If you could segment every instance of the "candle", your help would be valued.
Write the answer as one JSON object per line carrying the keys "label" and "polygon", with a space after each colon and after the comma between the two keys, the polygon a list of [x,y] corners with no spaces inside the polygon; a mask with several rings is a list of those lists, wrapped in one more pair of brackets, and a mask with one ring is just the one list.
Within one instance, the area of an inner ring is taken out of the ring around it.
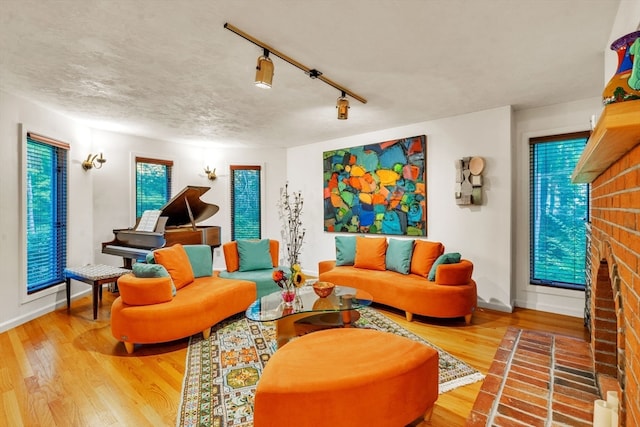
{"label": "candle", "polygon": [[618,427],[619,425],[619,421],[618,416],[619,418],[618,412],[612,410],[611,415],[611,427]]}
{"label": "candle", "polygon": [[608,391],[607,394],[607,406],[608,406],[613,410],[617,412],[619,404],[619,400],[617,391]]}
{"label": "candle", "polygon": [[611,427],[612,415],[612,411],[608,406],[606,401],[598,399],[594,401],[593,427]]}

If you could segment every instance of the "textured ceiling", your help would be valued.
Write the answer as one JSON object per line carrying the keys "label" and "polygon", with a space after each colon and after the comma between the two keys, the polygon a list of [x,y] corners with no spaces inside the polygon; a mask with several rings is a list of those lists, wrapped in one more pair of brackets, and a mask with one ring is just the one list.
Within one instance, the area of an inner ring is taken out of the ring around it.
{"label": "textured ceiling", "polygon": [[[313,2],[296,0],[229,1],[213,0],[58,0],[54,1],[0,0],[0,89],[30,99],[75,118],[88,121],[89,126],[165,140],[231,146],[260,146],[288,147],[507,105],[528,108],[599,96],[603,83],[603,57],[620,0],[317,0]],[[335,100],[341,93],[318,80],[312,80],[301,71],[274,56],[275,74],[272,90],[257,89],[252,83],[261,49],[222,27],[228,22],[369,100],[366,105],[352,99],[348,121],[336,120]]]}

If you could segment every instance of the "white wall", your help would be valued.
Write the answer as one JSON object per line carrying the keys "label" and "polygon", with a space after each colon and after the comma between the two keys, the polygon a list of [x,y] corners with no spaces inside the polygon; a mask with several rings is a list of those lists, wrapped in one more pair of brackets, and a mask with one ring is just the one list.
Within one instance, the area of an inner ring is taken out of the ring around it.
{"label": "white wall", "polygon": [[[25,258],[24,254],[26,250],[22,230],[22,188],[23,136],[20,132],[20,124],[24,125],[24,132],[29,131],[70,143],[68,183],[69,196],[68,213],[68,238],[69,244],[67,256],[69,264],[81,265],[94,261],[91,250],[93,215],[93,188],[91,176],[84,173],[79,163],[88,154],[91,138],[89,129],[65,117],[26,100],[0,91],[0,147],[2,154],[2,166],[0,170],[0,269],[2,276],[0,283],[0,332],[39,316],[67,303],[63,286],[57,286],[33,296],[26,296]],[[74,285],[71,292],[85,291],[86,286]]]}
{"label": "white wall", "polygon": [[[261,165],[263,172],[262,176],[264,200],[262,204],[263,224],[262,237],[280,239],[280,226],[276,205],[280,189],[286,181],[284,163],[286,156],[284,149],[227,149],[179,144],[110,132],[93,130],[93,147],[103,147],[108,160],[102,169],[93,171],[94,179],[94,232],[93,247],[96,262],[118,265],[122,264],[121,258],[101,253],[101,243],[114,239],[113,229],[131,228],[135,223],[135,180],[134,165],[136,156],[173,160],[173,188],[174,194],[188,185],[212,187],[200,198],[205,202],[217,205],[221,208],[214,216],[198,225],[216,225],[221,227],[221,241],[226,242],[231,240],[230,217],[230,186],[229,165]],[[224,269],[224,260],[220,248],[214,252],[214,268]],[[214,181],[209,181],[204,172],[205,165],[215,168],[218,178]]]}
{"label": "white wall", "polygon": [[[322,153],[328,150],[355,146],[424,134],[427,138],[427,190],[428,240],[443,242],[446,251],[459,252],[474,263],[474,278],[477,282],[481,305],[505,311],[512,310],[511,269],[511,193],[512,189],[511,154],[512,113],[509,106],[495,109],[459,116],[327,141],[320,143],[289,149],[287,156],[287,173],[293,191],[302,190],[305,202],[303,223],[307,231],[301,259],[303,269],[317,271],[317,261],[335,258],[334,233],[323,232],[323,196]],[[455,173],[454,161],[464,156],[483,156],[486,161],[484,176],[484,201],[481,206],[465,207],[456,205],[454,195]]]}

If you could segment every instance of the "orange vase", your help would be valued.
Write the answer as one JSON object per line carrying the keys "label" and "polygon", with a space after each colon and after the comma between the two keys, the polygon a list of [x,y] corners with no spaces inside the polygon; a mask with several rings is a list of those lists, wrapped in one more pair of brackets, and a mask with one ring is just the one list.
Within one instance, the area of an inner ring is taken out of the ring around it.
{"label": "orange vase", "polygon": [[624,36],[618,39],[611,44],[611,49],[617,52],[618,58],[618,66],[615,74],[608,83],[603,91],[603,104],[606,105],[613,103],[626,101],[640,99],[640,31],[635,31]]}

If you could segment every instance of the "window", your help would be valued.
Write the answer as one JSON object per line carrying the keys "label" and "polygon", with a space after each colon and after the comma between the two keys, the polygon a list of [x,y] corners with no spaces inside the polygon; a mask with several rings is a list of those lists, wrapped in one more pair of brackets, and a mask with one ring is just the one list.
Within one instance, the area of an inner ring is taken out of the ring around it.
{"label": "window", "polygon": [[27,294],[31,294],[63,282],[67,248],[66,236],[67,224],[67,160],[68,144],[31,133],[27,133],[26,156],[26,187],[25,191],[26,207],[26,242]]}
{"label": "window", "polygon": [[588,200],[589,184],[571,184],[571,175],[585,147],[589,132],[581,132],[550,137],[534,138],[530,140],[530,278],[531,284],[585,290],[586,226],[589,212]]}
{"label": "window", "polygon": [[154,159],[148,158],[136,157],[136,218],[140,218],[145,210],[155,210],[159,209],[169,201],[171,194],[171,179],[173,163],[172,161]]}
{"label": "window", "polygon": [[261,239],[261,166],[230,166],[231,178],[231,236],[232,240],[243,239]]}

